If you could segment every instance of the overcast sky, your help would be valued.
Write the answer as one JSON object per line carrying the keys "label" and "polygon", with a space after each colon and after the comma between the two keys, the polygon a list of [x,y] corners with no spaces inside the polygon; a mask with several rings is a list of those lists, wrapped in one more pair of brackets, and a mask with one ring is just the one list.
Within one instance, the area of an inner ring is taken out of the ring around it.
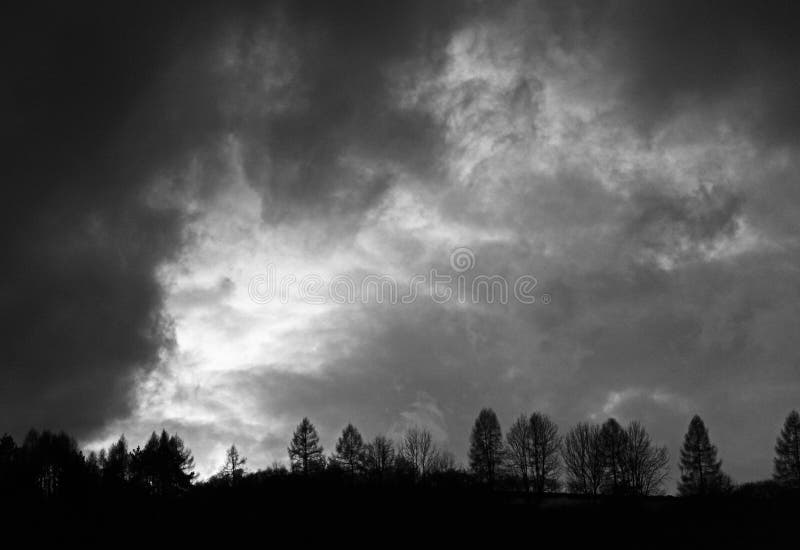
{"label": "overcast sky", "polygon": [[[426,427],[463,462],[471,424],[481,407],[494,407],[506,428],[519,413],[546,412],[565,430],[580,420],[640,420],[677,463],[677,450],[693,413],[703,416],[728,471],[738,482],[770,476],[775,438],[788,411],[800,406],[800,185],[800,45],[796,2],[665,2],[365,2],[230,3],[216,9],[172,2],[154,7],[63,3],[2,18],[4,164],[2,213],[0,428],[20,437],[30,426],[69,430],[87,447],[106,444],[123,432],[136,444],[161,426],[179,433],[194,452],[200,473],[212,474],[233,442],[256,468],[284,459],[291,430],[305,414],[316,424],[328,451],[345,423],[353,422],[365,436],[397,435],[413,423]],[[461,274],[449,260],[458,247],[467,247],[475,257],[466,276],[536,277],[536,303],[438,302],[423,292],[411,304],[310,302],[291,292],[287,300],[253,300],[250,283],[271,266],[279,277],[388,275],[406,290],[415,274]]]}

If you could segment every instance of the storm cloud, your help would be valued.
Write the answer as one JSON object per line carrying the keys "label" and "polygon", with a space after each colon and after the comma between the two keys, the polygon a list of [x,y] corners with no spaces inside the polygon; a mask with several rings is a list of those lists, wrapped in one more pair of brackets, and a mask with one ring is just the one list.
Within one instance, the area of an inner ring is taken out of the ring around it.
{"label": "storm cloud", "polygon": [[[789,2],[238,2],[215,8],[193,4],[33,8],[4,22],[4,55],[9,74],[3,104],[9,154],[0,219],[4,240],[0,295],[4,338],[0,405],[5,429],[17,433],[33,425],[67,429],[96,445],[124,431],[136,439],[163,425],[181,431],[206,475],[233,441],[258,465],[284,458],[287,435],[303,415],[317,423],[329,448],[341,427],[352,421],[370,436],[422,423],[463,461],[469,427],[480,407],[494,406],[505,426],[522,412],[547,411],[563,428],[582,420],[643,420],[656,439],[675,451],[691,414],[702,414],[732,475],[741,480],[768,476],[776,428],[797,400],[800,353],[792,333],[798,321],[798,86],[796,8]],[[537,303],[435,303],[427,293],[411,304],[308,304],[297,298],[258,305],[247,295],[251,278],[272,264],[281,275],[360,278],[368,274],[391,276],[406,290],[412,277],[435,269],[455,276],[449,253],[460,246],[470,248],[476,261],[466,276],[536,277]]]}

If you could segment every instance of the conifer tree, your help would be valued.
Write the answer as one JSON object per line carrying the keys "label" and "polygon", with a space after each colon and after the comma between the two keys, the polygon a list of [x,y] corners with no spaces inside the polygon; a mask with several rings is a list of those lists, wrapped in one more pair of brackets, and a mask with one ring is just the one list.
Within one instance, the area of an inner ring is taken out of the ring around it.
{"label": "conifer tree", "polygon": [[130,479],[130,456],[127,441],[123,433],[118,441],[110,446],[106,455],[105,462],[103,469],[103,478],[105,483],[110,487],[117,488],[125,484]]}
{"label": "conifer tree", "polygon": [[359,472],[363,468],[364,454],[364,445],[362,436],[357,429],[352,424],[348,424],[344,429],[335,446],[335,461],[352,476]]}
{"label": "conifer tree", "polygon": [[149,492],[156,495],[172,495],[184,492],[188,489],[196,475],[193,471],[194,461],[190,450],[186,448],[181,438],[176,435],[169,436],[164,429],[159,437],[154,431],[143,449],[137,448],[131,455],[131,476],[134,482]]}
{"label": "conifer tree", "polygon": [[728,484],[728,480],[721,470],[721,461],[717,459],[717,447],[711,444],[707,428],[699,416],[695,415],[691,421],[680,452],[680,463],[681,477],[678,488],[679,492],[682,496],[697,495],[706,495],[720,492]]}
{"label": "conifer tree", "polygon": [[782,485],[796,489],[800,488],[800,414],[794,409],[787,417],[775,447],[776,455],[774,461],[774,479]]}
{"label": "conifer tree", "polygon": [[226,452],[225,462],[220,470],[218,474],[219,478],[224,479],[228,484],[232,486],[239,482],[243,476],[245,471],[244,467],[247,461],[247,459],[241,455],[235,445],[232,445]]}
{"label": "conifer tree", "polygon": [[314,471],[322,468],[324,464],[323,449],[319,442],[319,436],[316,429],[306,416],[304,417],[294,432],[288,451],[289,456],[292,466],[292,470],[307,475]]}

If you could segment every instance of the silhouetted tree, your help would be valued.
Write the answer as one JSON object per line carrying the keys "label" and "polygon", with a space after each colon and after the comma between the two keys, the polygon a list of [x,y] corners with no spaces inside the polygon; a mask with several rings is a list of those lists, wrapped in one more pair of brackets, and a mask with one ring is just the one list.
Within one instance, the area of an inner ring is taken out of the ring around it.
{"label": "silhouetted tree", "polygon": [[376,436],[373,441],[365,445],[364,450],[364,468],[368,474],[378,479],[383,479],[393,466],[395,459],[395,451],[392,441],[383,436]]}
{"label": "silhouetted tree", "polygon": [[565,435],[562,453],[563,460],[567,476],[567,484],[570,491],[585,494],[597,495],[602,487],[605,479],[605,466],[600,428],[596,425],[585,423],[579,423]]}
{"label": "silhouetted tree", "polygon": [[600,435],[601,439],[605,476],[603,487],[603,492],[609,494],[622,494],[626,492],[628,487],[628,482],[626,474],[624,456],[627,436],[626,432],[614,418],[609,418],[602,426]]}
{"label": "silhouetted tree", "polygon": [[492,486],[502,461],[503,449],[503,439],[500,424],[494,411],[489,408],[484,408],[480,412],[474,423],[470,437],[469,460],[471,469],[478,478]]}
{"label": "silhouetted tree", "polygon": [[658,447],[653,445],[649,436],[641,424],[635,421],[630,423],[626,431],[625,446],[623,457],[623,468],[627,481],[627,490],[633,494],[643,496],[659,494],[663,493],[663,485],[668,475],[669,461],[669,455],[666,447]]}
{"label": "silhouetted tree", "polygon": [[711,444],[707,428],[699,416],[695,415],[691,420],[680,453],[680,464],[681,478],[677,489],[682,496],[715,494],[724,490],[727,481],[721,470],[721,462],[717,458],[717,448]]}
{"label": "silhouetted tree", "polygon": [[531,460],[532,445],[530,425],[529,419],[525,415],[521,415],[518,419],[514,421],[506,436],[506,447],[505,456],[511,470],[519,475],[525,491],[529,491],[530,486],[529,477],[529,471]]}
{"label": "silhouetted tree", "polygon": [[438,449],[434,453],[430,463],[429,472],[438,474],[455,471],[456,469],[456,463],[454,455],[450,451]]}
{"label": "silhouetted tree", "polygon": [[194,460],[189,449],[185,448],[182,439],[176,435],[169,436],[163,429],[160,437],[153,433],[143,449],[137,448],[131,455],[131,469],[132,477],[135,483],[150,493],[161,496],[175,495],[186,491],[189,487],[196,474],[193,473]]}
{"label": "silhouetted tree", "polygon": [[100,478],[102,466],[97,452],[93,450],[86,456],[85,464],[87,472],[90,476]]}
{"label": "silhouetted tree", "polygon": [[15,471],[17,454],[17,446],[12,436],[5,434],[0,439],[0,489],[4,490],[8,490],[12,488],[17,480],[17,475]]}
{"label": "silhouetted tree", "polygon": [[324,468],[324,462],[323,449],[319,442],[319,436],[316,429],[306,416],[304,417],[294,432],[292,439],[288,448],[288,452],[293,472],[298,472],[307,475],[313,472]]}
{"label": "silhouetted tree", "polygon": [[63,432],[55,434],[46,430],[40,433],[32,429],[27,435],[19,451],[21,471],[24,484],[37,490],[46,497],[62,494],[78,488],[83,480],[84,466],[83,456],[78,449],[75,440]]}
{"label": "silhouetted tree", "polygon": [[535,491],[539,494],[557,489],[559,476],[561,439],[556,424],[546,415],[535,411],[530,418],[530,435],[531,441],[530,464],[531,480]]}
{"label": "silhouetted tree", "polygon": [[400,452],[402,456],[412,467],[416,475],[423,476],[427,474],[429,470],[436,453],[436,448],[432,438],[432,434],[427,430],[417,427],[413,427],[408,429],[402,441]]}
{"label": "silhouetted tree", "polygon": [[226,452],[226,457],[223,465],[217,475],[218,478],[226,482],[231,487],[241,481],[245,471],[246,458],[241,455],[235,445],[232,445]]}
{"label": "silhouetted tree", "polygon": [[105,463],[103,467],[103,479],[105,484],[112,488],[119,488],[127,484],[131,476],[130,466],[131,458],[128,448],[127,441],[123,433],[118,441],[112,444],[109,448],[105,458]]}
{"label": "silhouetted tree", "polygon": [[344,429],[335,446],[335,453],[334,458],[337,463],[349,473],[351,477],[356,475],[363,467],[364,457],[364,445],[362,437],[359,432],[352,424],[348,424]]}
{"label": "silhouetted tree", "polygon": [[787,417],[775,447],[776,456],[774,460],[774,480],[783,486],[795,489],[800,489],[800,414],[794,409]]}

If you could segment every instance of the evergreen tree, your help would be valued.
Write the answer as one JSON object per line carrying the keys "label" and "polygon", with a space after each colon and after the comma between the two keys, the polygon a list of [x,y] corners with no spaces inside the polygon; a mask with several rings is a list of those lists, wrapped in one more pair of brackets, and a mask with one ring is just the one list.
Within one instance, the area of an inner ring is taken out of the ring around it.
{"label": "evergreen tree", "polygon": [[105,456],[105,461],[103,467],[103,479],[107,486],[114,488],[119,488],[126,484],[130,478],[130,455],[126,438],[123,433],[118,441],[110,446]]}
{"label": "evergreen tree", "polygon": [[226,452],[226,457],[225,462],[217,475],[221,479],[225,480],[228,485],[232,486],[238,483],[243,477],[245,470],[246,458],[241,455],[235,445],[232,445]]}
{"label": "evergreen tree", "polygon": [[324,467],[323,449],[319,442],[319,437],[316,429],[306,416],[304,417],[294,432],[288,451],[289,456],[292,466],[292,470],[307,475],[312,472],[320,469]]}
{"label": "evergreen tree", "polygon": [[493,485],[501,463],[503,452],[503,441],[501,429],[498,419],[494,411],[489,408],[483,408],[474,422],[470,438],[469,459],[471,469],[480,480]]}
{"label": "evergreen tree", "polygon": [[363,467],[364,455],[364,445],[362,437],[359,432],[352,424],[348,424],[344,429],[335,446],[335,459],[339,466],[343,468],[352,476],[359,472]]}
{"label": "evergreen tree", "polygon": [[728,478],[721,472],[721,462],[717,458],[717,448],[711,444],[707,428],[699,416],[695,415],[691,421],[680,452],[680,463],[681,477],[678,487],[679,492],[682,496],[697,495],[706,495],[721,492],[728,483]]}
{"label": "evergreen tree", "polygon": [[137,484],[149,492],[158,495],[173,495],[186,491],[196,475],[193,471],[194,461],[190,450],[185,447],[181,438],[176,435],[169,436],[164,429],[159,437],[154,431],[143,449],[137,448],[131,455],[131,469],[132,477]]}
{"label": "evergreen tree", "polygon": [[787,417],[775,447],[776,456],[774,460],[774,478],[776,482],[790,488],[800,489],[800,414],[794,409]]}

